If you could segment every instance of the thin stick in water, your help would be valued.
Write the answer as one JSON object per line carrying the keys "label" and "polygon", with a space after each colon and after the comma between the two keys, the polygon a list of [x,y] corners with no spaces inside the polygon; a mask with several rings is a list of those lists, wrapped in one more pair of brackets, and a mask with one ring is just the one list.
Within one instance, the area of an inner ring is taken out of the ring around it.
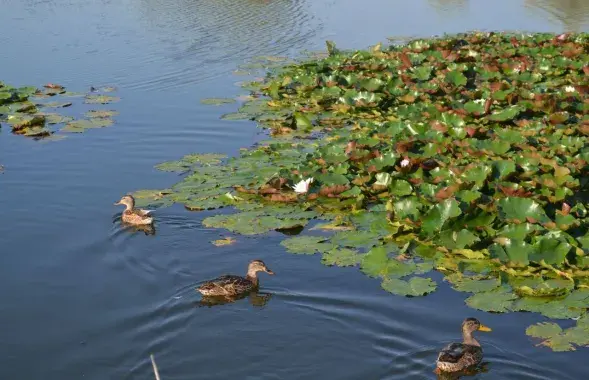
{"label": "thin stick in water", "polygon": [[161,380],[159,374],[158,368],[155,361],[154,356],[152,353],[150,356],[153,368],[154,373],[155,375],[155,379],[157,380]]}

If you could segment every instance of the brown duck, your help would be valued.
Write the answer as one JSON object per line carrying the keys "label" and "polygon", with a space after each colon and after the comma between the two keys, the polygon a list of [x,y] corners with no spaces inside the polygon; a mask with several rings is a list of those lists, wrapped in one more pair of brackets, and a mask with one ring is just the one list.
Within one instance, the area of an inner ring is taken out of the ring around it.
{"label": "brown duck", "polygon": [[462,324],[463,343],[452,343],[443,348],[439,354],[436,362],[437,372],[456,372],[464,370],[479,364],[483,357],[483,351],[479,342],[473,336],[474,331],[491,331],[491,329],[483,325],[475,318],[466,318]]}
{"label": "brown duck", "polygon": [[127,207],[123,212],[121,218],[123,222],[133,225],[149,225],[153,223],[153,217],[149,215],[151,212],[151,210],[144,210],[135,208],[135,198],[131,195],[124,195],[119,202],[114,203],[114,205],[123,205]]}
{"label": "brown duck", "polygon": [[205,296],[220,297],[232,297],[239,296],[259,288],[259,281],[257,276],[257,272],[265,272],[274,276],[274,272],[270,270],[262,260],[252,260],[249,264],[247,273],[245,277],[234,275],[224,275],[206,282],[196,289],[198,291]]}

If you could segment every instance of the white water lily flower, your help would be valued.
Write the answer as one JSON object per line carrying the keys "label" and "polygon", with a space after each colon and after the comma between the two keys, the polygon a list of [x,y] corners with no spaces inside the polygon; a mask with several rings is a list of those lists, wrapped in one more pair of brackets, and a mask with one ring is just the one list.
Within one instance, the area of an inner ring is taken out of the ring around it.
{"label": "white water lily flower", "polygon": [[402,160],[400,164],[401,167],[406,167],[410,165],[410,160],[407,158],[406,158]]}
{"label": "white water lily flower", "polygon": [[292,187],[297,194],[303,194],[307,193],[311,184],[315,180],[312,178],[308,178],[299,182]]}
{"label": "white water lily flower", "polygon": [[568,93],[572,93],[576,92],[576,90],[574,86],[565,86],[564,91]]}

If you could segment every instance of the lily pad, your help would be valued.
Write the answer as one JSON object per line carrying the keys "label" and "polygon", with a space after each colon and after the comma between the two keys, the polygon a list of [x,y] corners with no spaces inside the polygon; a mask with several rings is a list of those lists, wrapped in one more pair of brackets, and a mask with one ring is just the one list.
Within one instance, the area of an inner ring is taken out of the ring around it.
{"label": "lily pad", "polygon": [[381,285],[384,290],[397,295],[414,297],[426,295],[434,291],[437,287],[435,282],[431,278],[413,277],[407,281],[396,278],[385,278]]}
{"label": "lily pad", "polygon": [[88,118],[111,118],[119,114],[119,112],[112,110],[91,110],[87,112],[86,111],[85,116]]}
{"label": "lily pad", "polygon": [[91,104],[108,104],[116,102],[117,102],[121,99],[118,97],[111,96],[105,95],[86,95],[84,103]]}
{"label": "lily pad", "polygon": [[476,293],[466,299],[466,304],[471,307],[482,311],[502,313],[513,310],[514,301],[518,298],[505,287],[501,287],[490,291],[477,293]]}
{"label": "lily pad", "polygon": [[281,244],[286,248],[288,252],[292,253],[301,254],[312,254],[326,252],[331,250],[335,248],[333,244],[326,243],[327,238],[323,237],[313,236],[297,236],[282,241]]}
{"label": "lily pad", "polygon": [[201,103],[207,105],[218,105],[231,104],[236,102],[236,100],[235,99],[227,98],[207,98],[201,100]]}
{"label": "lily pad", "polygon": [[332,266],[338,266],[343,267],[350,266],[354,266],[360,263],[362,256],[355,251],[350,249],[344,248],[335,248],[323,253],[321,262],[325,265]]}

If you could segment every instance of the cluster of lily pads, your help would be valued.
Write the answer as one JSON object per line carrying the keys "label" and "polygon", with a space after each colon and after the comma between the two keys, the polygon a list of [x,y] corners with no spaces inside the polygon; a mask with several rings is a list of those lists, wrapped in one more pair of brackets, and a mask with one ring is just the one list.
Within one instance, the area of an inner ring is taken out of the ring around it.
{"label": "cluster of lily pads", "polygon": [[473,308],[491,312],[530,311],[555,319],[579,319],[575,327],[564,330],[554,323],[531,326],[526,332],[556,350],[569,350],[589,344],[589,212],[589,34],[512,34],[480,32],[432,39],[418,39],[399,46],[375,46],[368,50],[344,52],[328,41],[328,55],[272,69],[263,80],[245,83],[251,97],[237,112],[224,115],[223,119],[252,119],[270,130],[272,138],[227,160],[216,154],[190,155],[178,161],[158,165],[158,169],[190,173],[170,189],[135,192],[138,200],[156,207],[182,202],[190,211],[234,206],[239,212],[206,217],[202,224],[248,235],[276,230],[296,234],[312,221],[314,226],[305,233],[282,241],[288,251],[297,254],[321,254],[325,265],[358,266],[367,275],[381,280],[383,289],[398,295],[419,296],[435,291],[437,282],[422,275],[435,268],[456,291],[472,293],[465,302]]}
{"label": "cluster of lily pads", "polygon": [[68,91],[62,86],[57,84],[46,84],[41,90],[34,87],[24,87],[16,88],[0,82],[0,123],[4,122],[9,125],[13,133],[38,138],[56,138],[54,132],[83,132],[88,129],[105,127],[113,124],[112,117],[116,115],[116,111],[97,109],[92,109],[85,113],[85,118],[78,119],[55,112],[56,109],[64,109],[73,105],[72,98],[84,98],[84,103],[93,105],[113,103],[120,98],[104,94],[114,91],[114,87],[92,88],[88,94],[76,93]]}

